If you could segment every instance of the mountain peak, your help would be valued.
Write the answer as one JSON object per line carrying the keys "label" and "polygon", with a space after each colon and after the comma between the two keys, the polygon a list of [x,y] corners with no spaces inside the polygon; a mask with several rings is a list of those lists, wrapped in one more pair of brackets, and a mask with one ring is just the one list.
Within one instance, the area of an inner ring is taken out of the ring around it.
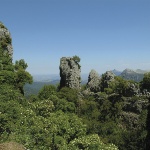
{"label": "mountain peak", "polygon": [[136,73],[134,70],[127,68],[121,73]]}
{"label": "mountain peak", "polygon": [[121,74],[121,71],[114,69],[110,71],[112,72],[117,76]]}

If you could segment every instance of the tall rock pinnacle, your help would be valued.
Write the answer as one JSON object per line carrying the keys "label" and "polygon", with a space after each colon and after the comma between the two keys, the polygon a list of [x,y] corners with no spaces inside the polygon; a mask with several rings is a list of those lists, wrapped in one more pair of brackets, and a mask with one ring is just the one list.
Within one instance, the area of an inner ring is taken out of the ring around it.
{"label": "tall rock pinnacle", "polygon": [[3,24],[3,23],[0,22],[0,45],[4,51],[4,53],[7,52],[8,52],[8,53],[12,59],[13,52],[12,43],[12,41],[11,36],[9,31],[8,30]]}
{"label": "tall rock pinnacle", "polygon": [[81,87],[80,85],[81,81],[80,71],[81,72],[80,66],[77,61],[72,58],[74,57],[62,57],[60,60],[60,78],[61,76],[60,84],[60,88],[65,87],[67,87],[75,89],[80,89]]}

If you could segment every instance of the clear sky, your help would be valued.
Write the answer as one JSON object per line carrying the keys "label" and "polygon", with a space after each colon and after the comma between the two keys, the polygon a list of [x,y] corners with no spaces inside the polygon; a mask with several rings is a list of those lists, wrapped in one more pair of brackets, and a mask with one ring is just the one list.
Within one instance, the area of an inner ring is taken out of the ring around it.
{"label": "clear sky", "polygon": [[143,69],[150,70],[150,0],[0,0],[0,19],[10,31],[12,36],[14,52],[13,56],[14,60],[24,59],[28,65],[28,71],[32,74],[59,74],[59,68],[60,58],[64,56],[71,56],[78,55],[81,59],[82,73],[89,73],[91,69],[95,69],[100,74],[108,70],[116,69],[121,71],[126,68],[135,69]]}

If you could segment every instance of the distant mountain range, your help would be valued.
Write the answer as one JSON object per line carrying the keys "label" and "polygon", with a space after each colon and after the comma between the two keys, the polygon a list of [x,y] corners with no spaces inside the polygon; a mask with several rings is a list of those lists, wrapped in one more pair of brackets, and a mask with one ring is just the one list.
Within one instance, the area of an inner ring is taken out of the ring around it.
{"label": "distant mountain range", "polygon": [[33,77],[33,81],[36,82],[50,82],[54,80],[60,80],[60,76],[57,74],[52,74],[44,75],[40,74],[42,75],[32,75]]}
{"label": "distant mountain range", "polygon": [[127,69],[123,70],[122,72],[114,69],[114,70],[111,71],[115,74],[115,75],[120,76],[125,79],[128,80],[132,80],[138,82],[142,81],[143,78],[145,73],[150,71],[146,70],[143,70],[139,69],[135,70]]}
{"label": "distant mountain range", "polygon": [[[117,76],[120,76],[124,78],[124,79],[137,81],[138,82],[142,80],[144,75],[144,73],[149,72],[148,70],[144,70],[138,69],[136,70],[126,69],[122,71],[119,71],[115,69],[114,70],[110,70]],[[60,79],[60,76],[57,74],[51,74],[47,75],[33,75],[33,81],[36,82],[48,83],[55,84],[59,83]],[[88,79],[88,75],[90,74],[81,74],[82,84],[83,84],[87,83]]]}
{"label": "distant mountain range", "polygon": [[[57,74],[52,74],[48,75],[33,75],[33,82],[30,86],[30,84],[26,84],[24,87],[26,97],[27,96],[33,94],[37,94],[41,88],[45,85],[46,85],[50,84],[55,85],[59,84],[60,80],[60,76]],[[137,82],[139,82],[143,79],[144,73],[148,72],[150,71],[138,69],[136,70],[126,69],[122,71],[119,71],[115,69],[114,70],[110,70],[117,76],[120,76],[125,79],[129,80],[133,80]],[[82,80],[81,84],[86,84],[88,81],[88,74],[82,74],[81,76]]]}
{"label": "distant mountain range", "polygon": [[[28,95],[34,94],[36,95],[44,85],[50,85],[48,84],[55,85],[56,85],[60,83],[60,76],[57,74],[51,74],[47,75],[32,75],[33,77],[33,83],[31,84],[27,84],[24,86],[25,96],[30,96]],[[82,80],[81,84],[86,84],[88,80],[88,74],[82,74],[81,76]]]}
{"label": "distant mountain range", "polygon": [[[56,81],[60,81],[60,76],[58,74],[54,74],[44,75],[40,74],[42,75],[32,75],[33,77],[33,81],[36,82],[53,82],[55,80]],[[88,79],[88,74],[82,74],[81,77],[82,81],[84,81]]]}
{"label": "distant mountain range", "polygon": [[115,69],[114,70],[110,70],[117,76],[119,76],[122,72]]}

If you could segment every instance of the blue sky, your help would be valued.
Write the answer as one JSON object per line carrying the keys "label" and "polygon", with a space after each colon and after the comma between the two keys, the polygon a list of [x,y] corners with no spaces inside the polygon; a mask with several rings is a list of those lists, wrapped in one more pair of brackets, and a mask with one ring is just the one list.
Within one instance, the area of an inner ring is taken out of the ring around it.
{"label": "blue sky", "polygon": [[14,60],[24,59],[28,64],[28,71],[32,74],[59,74],[59,68],[60,58],[64,56],[71,56],[78,55],[81,59],[82,73],[89,73],[91,69],[94,69],[101,74],[108,70],[116,69],[119,70],[124,70],[125,68],[150,70],[150,0],[0,0],[0,21],[3,22],[10,31],[12,36],[14,52],[13,56]]}

